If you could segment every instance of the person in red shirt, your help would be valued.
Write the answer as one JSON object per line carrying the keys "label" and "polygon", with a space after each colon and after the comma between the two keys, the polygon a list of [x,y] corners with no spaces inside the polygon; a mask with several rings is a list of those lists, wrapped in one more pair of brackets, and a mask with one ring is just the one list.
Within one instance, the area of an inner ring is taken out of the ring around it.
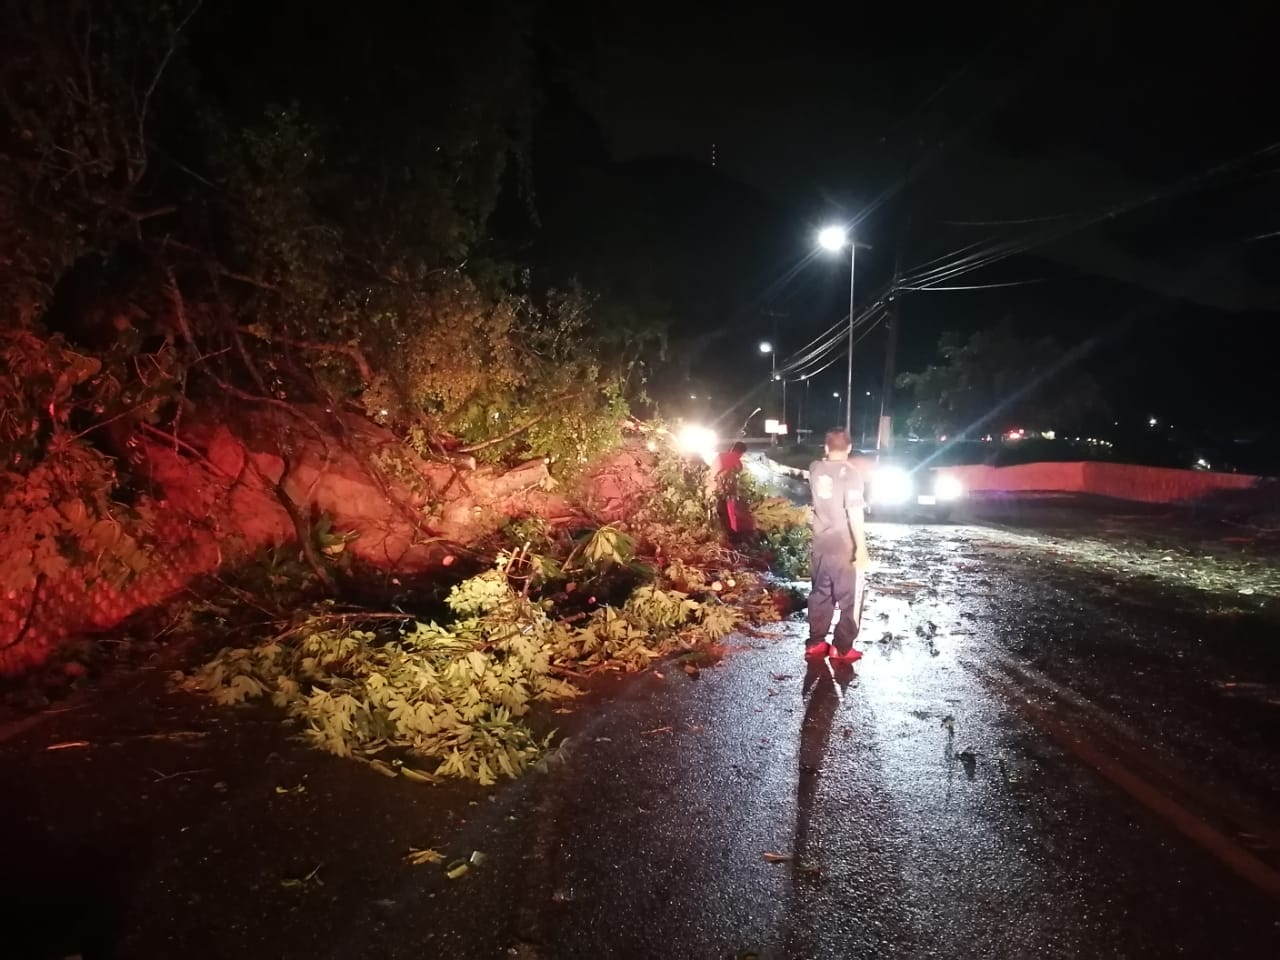
{"label": "person in red shirt", "polygon": [[743,525],[742,506],[739,502],[738,489],[738,481],[743,468],[743,457],[747,450],[746,444],[737,441],[730,449],[719,454],[712,463],[708,478],[709,492],[715,504],[717,514],[732,535],[741,534]]}

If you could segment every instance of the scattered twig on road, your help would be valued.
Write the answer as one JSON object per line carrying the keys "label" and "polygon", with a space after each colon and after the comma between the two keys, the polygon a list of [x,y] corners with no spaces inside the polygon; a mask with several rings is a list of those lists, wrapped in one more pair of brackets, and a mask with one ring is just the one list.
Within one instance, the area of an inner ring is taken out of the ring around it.
{"label": "scattered twig on road", "polygon": [[48,752],[87,747],[90,746],[90,742],[86,740],[74,740],[61,742],[49,745],[45,750]]}
{"label": "scattered twig on road", "polygon": [[157,774],[153,782],[158,783],[174,779],[205,773],[212,772],[211,768],[204,768],[184,771],[180,771],[169,774],[165,774],[155,768],[151,768],[150,772]]}
{"label": "scattered twig on road", "polygon": [[662,733],[670,733],[674,732],[672,726],[664,726],[641,732],[642,737]]}

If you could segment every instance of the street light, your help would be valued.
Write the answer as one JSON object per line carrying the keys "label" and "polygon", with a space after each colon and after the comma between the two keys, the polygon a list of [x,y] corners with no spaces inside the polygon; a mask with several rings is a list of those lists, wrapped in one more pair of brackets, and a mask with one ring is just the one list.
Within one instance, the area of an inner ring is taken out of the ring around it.
{"label": "street light", "polygon": [[843,228],[836,226],[830,226],[820,231],[818,237],[819,244],[823,249],[833,252],[842,249],[847,241],[847,235]]}
{"label": "street light", "polygon": [[763,354],[770,354],[774,351],[771,343],[767,341],[762,341],[759,345],[759,351]]}
{"label": "street light", "polygon": [[845,418],[845,429],[851,436],[852,411],[853,348],[854,344],[854,284],[857,244],[849,237],[846,228],[832,225],[820,230],[817,238],[819,246],[830,252],[837,252],[847,244],[850,251],[850,280],[847,372]]}

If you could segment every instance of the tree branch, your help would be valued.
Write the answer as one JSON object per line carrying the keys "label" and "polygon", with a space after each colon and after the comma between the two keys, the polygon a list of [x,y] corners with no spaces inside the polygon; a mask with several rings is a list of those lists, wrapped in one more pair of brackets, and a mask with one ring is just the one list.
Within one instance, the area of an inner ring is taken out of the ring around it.
{"label": "tree branch", "polygon": [[6,651],[16,646],[25,639],[31,624],[39,598],[40,590],[44,580],[44,573],[39,573],[36,578],[32,591],[31,601],[23,621],[13,639],[0,646],[0,651]]}
{"label": "tree branch", "polygon": [[[534,418],[504,435],[459,448],[453,452],[462,453],[470,453],[496,445],[510,440],[551,416],[551,411]],[[550,405],[555,405],[580,393],[582,391],[569,391],[551,398],[546,402]]]}
{"label": "tree branch", "polygon": [[459,448],[457,452],[464,453],[472,453],[510,440],[548,418],[549,414],[543,414],[527,422],[504,435]]}
{"label": "tree branch", "polygon": [[284,344],[302,349],[323,352],[338,353],[348,356],[355,365],[362,380],[366,385],[374,381],[371,368],[362,351],[357,347],[345,344],[333,344],[309,341],[304,341],[273,335],[251,327],[238,327],[238,332],[250,335],[267,342]]}
{"label": "tree branch", "polygon": [[325,568],[316,551],[309,520],[302,512],[301,508],[292,498],[284,488],[284,482],[291,470],[291,466],[287,457],[282,457],[284,467],[280,479],[273,487],[277,498],[288,514],[293,522],[303,556],[318,578],[331,593],[334,589],[335,584],[332,576]]}
{"label": "tree branch", "polygon": [[185,18],[180,22],[170,38],[170,43],[143,97],[139,110],[137,135],[141,166],[136,174],[131,174],[131,181],[136,184],[146,166],[146,142],[145,127],[150,101],[176,49],[179,36],[185,27],[201,8],[204,0],[197,0]]}

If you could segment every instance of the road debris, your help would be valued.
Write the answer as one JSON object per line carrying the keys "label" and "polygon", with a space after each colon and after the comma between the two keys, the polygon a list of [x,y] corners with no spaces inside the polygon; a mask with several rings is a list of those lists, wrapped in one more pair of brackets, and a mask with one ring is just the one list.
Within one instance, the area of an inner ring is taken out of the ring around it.
{"label": "road debris", "polygon": [[317,886],[324,886],[323,881],[318,875],[323,864],[317,864],[308,874],[300,878],[283,878],[280,883],[281,887],[288,889],[296,889],[305,887],[309,884],[313,883]]}
{"label": "road debris", "polygon": [[415,866],[420,865],[440,863],[444,861],[444,855],[438,851],[432,848],[410,848],[409,852],[405,858],[407,862]]}

